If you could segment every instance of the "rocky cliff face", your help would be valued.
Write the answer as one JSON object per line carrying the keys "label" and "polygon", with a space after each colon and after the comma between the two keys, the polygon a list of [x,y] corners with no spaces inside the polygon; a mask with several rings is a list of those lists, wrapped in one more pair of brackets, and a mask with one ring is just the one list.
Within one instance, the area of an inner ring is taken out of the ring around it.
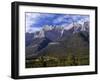
{"label": "rocky cliff face", "polygon": [[[55,54],[62,56],[60,55],[65,55],[67,54],[67,50],[68,51],[71,49],[73,49],[73,51],[76,51],[76,46],[78,49],[83,48],[85,49],[86,47],[88,50],[89,42],[89,22],[87,21],[88,22],[84,22],[84,24],[80,24],[76,23],[77,24],[71,24],[67,27],[60,27],[56,26],[58,27],[53,26],[55,27],[47,26],[42,28],[44,29],[41,29],[41,30],[34,33],[26,33],[26,38],[25,36],[26,40],[25,42],[26,44],[26,58],[37,58],[37,57],[47,53],[47,50],[49,54],[52,54],[57,55]],[[78,48],[77,45],[77,44],[79,44]]]}

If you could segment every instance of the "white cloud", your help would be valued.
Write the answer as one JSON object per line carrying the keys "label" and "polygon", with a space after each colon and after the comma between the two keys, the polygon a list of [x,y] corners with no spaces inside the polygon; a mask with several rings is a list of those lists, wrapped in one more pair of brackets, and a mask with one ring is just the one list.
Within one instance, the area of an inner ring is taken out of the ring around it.
{"label": "white cloud", "polygon": [[55,19],[54,19],[53,23],[55,24],[60,22],[64,20],[64,17],[59,17]]}
{"label": "white cloud", "polygon": [[90,21],[89,17],[84,17],[84,18],[78,21],[77,22],[81,24],[84,24],[84,22],[89,21]]}
{"label": "white cloud", "polygon": [[72,22],[75,21],[80,17],[82,16],[78,15],[73,15],[67,14],[69,15],[66,15],[59,17],[53,21],[55,24],[63,21],[67,21],[67,19],[67,18],[71,20],[68,20],[68,21]]}
{"label": "white cloud", "polygon": [[66,23],[61,25],[63,27],[67,27],[69,25]]}
{"label": "white cloud", "polygon": [[63,15],[65,16],[61,16],[55,19],[54,19],[53,23],[55,23],[55,24],[63,21],[67,21],[66,20],[67,17],[68,19],[69,15]]}
{"label": "white cloud", "polygon": [[30,19],[32,18],[36,18],[40,16],[41,14],[40,13],[36,13],[26,12],[26,17]]}
{"label": "white cloud", "polygon": [[42,30],[41,29],[41,28],[34,27],[30,27],[25,31],[31,33],[38,31]]}
{"label": "white cloud", "polygon": [[37,19],[40,15],[39,13],[26,13],[26,32],[33,32],[37,30],[38,28],[36,30],[36,26],[35,28],[30,26],[35,23]]}

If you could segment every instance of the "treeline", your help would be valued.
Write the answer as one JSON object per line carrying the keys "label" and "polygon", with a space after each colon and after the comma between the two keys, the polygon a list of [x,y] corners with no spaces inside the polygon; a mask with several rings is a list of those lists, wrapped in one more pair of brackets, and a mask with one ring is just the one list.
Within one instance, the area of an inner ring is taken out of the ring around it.
{"label": "treeline", "polygon": [[69,55],[65,57],[60,57],[62,58],[58,57],[60,58],[48,56],[42,56],[36,59],[28,60],[26,60],[26,68],[30,68],[41,67],[49,67],[62,66],[72,66],[85,65],[89,65],[89,57],[90,56],[86,55],[81,56],[83,55],[77,56],[76,56],[69,54]]}

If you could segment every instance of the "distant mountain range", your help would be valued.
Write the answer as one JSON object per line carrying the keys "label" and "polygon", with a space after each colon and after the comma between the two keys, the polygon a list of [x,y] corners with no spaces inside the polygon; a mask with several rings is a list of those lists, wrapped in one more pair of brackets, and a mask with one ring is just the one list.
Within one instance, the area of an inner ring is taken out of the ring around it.
{"label": "distant mountain range", "polygon": [[69,49],[73,49],[71,50],[76,51],[76,49],[78,49],[83,48],[80,50],[84,49],[88,49],[89,45],[89,23],[88,21],[86,22],[82,23],[84,24],[79,24],[77,23],[71,24],[66,27],[57,27],[59,26],[55,27],[57,26],[52,27],[47,25],[45,26],[39,31],[32,33],[26,33],[25,36],[26,53],[26,57],[27,59],[36,58],[39,56],[43,55],[44,54],[52,54],[56,56],[60,56],[58,55],[62,56],[67,55],[67,51],[69,51]]}

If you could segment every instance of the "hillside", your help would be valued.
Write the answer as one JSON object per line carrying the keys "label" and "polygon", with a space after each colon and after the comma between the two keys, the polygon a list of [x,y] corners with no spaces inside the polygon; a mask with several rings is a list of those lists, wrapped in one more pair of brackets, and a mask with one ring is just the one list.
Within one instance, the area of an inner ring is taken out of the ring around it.
{"label": "hillside", "polygon": [[[80,27],[82,26],[76,27],[74,26],[67,30],[64,29],[62,34],[62,29],[60,28],[48,30],[44,30],[44,35],[40,35],[39,33],[39,37],[37,34],[37,37],[31,40],[33,41],[27,46],[26,47],[26,68],[35,67],[47,67],[64,66],[71,66],[75,65],[73,66],[80,65],[88,65],[89,63],[89,32],[87,30],[83,29],[88,27],[86,24],[85,27],[83,28]],[[41,37],[42,36],[44,37]]]}

